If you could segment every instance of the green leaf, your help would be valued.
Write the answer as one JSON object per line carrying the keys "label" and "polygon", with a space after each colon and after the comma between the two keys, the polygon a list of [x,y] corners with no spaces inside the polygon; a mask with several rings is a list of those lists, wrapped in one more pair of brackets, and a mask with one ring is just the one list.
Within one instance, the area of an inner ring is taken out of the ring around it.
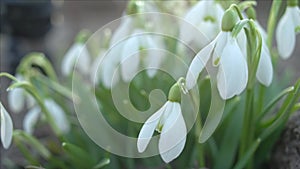
{"label": "green leaf", "polygon": [[62,142],[62,146],[68,156],[72,162],[76,166],[78,166],[78,168],[90,168],[94,165],[93,158],[91,158],[91,157],[88,152],[87,152],[81,148],[77,146],[70,143],[68,143],[64,142],[63,144]]}
{"label": "green leaf", "polygon": [[109,158],[105,158],[98,163],[98,164],[93,167],[93,169],[97,169],[102,168],[107,165],[110,164],[110,159]]}
{"label": "green leaf", "polygon": [[17,69],[17,72],[21,72],[19,73],[24,74],[28,73],[28,71],[33,69],[34,66],[37,66],[41,68],[49,78],[55,81],[57,81],[57,77],[53,67],[49,60],[47,59],[43,53],[33,52],[24,57],[21,62]]}
{"label": "green leaf", "polygon": [[36,150],[37,150],[37,151],[44,159],[48,159],[51,155],[51,154],[48,149],[35,138],[32,136],[28,134],[23,131],[19,130],[15,130],[13,134],[14,138],[16,138],[21,141],[28,144],[29,145]]}
{"label": "green leaf", "polygon": [[238,146],[238,142],[239,142],[243,123],[243,121],[239,119],[243,119],[243,114],[241,110],[237,109],[238,105],[237,102],[233,102],[234,104],[229,113],[227,117],[224,121],[220,127],[221,128],[225,128],[225,129],[222,134],[220,146],[218,153],[214,157],[214,169],[228,169],[232,168],[232,167]]}
{"label": "green leaf", "polygon": [[208,140],[211,135],[213,134],[220,122],[222,117],[225,105],[225,101],[221,98],[218,92],[217,85],[217,84],[213,79],[211,83],[212,84],[211,89],[212,87],[212,96],[210,109],[207,117],[203,127],[200,133],[199,142],[202,143],[203,143]]}
{"label": "green leaf", "polygon": [[248,161],[253,155],[260,144],[261,140],[259,137],[251,146],[246,153],[242,158],[242,159],[238,161],[239,162],[235,165],[234,169],[243,169],[246,165]]}
{"label": "green leaf", "polygon": [[44,167],[38,166],[29,165],[24,168],[26,169],[46,169]]}
{"label": "green leaf", "polygon": [[63,86],[55,81],[52,80],[44,76],[38,76],[36,79],[36,80],[49,88],[53,89],[54,91],[71,100],[76,103],[79,100],[78,95],[77,97],[74,93],[73,94],[71,90]]}
{"label": "green leaf", "polygon": [[283,97],[287,95],[291,92],[294,91],[294,86],[290,86],[292,87],[289,87],[285,89],[276,96],[269,102],[262,112],[259,113],[256,118],[256,121],[259,122],[263,117],[265,115],[280,101]]}
{"label": "green leaf", "polygon": [[263,140],[270,136],[272,133],[280,128],[282,128],[288,119],[291,113],[294,106],[295,106],[299,99],[300,95],[300,78],[295,85],[295,90],[294,88],[293,92],[289,93],[287,97],[280,108],[276,116],[271,119],[271,120],[267,121],[267,123],[261,125],[264,127],[268,127],[262,131],[260,135],[260,138]]}

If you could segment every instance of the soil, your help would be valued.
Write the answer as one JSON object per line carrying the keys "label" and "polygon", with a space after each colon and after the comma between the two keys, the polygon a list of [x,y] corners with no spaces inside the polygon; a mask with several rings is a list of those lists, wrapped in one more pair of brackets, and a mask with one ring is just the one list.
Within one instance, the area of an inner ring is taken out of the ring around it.
{"label": "soil", "polygon": [[284,130],[280,139],[274,148],[271,158],[270,164],[272,169],[300,169],[300,111],[299,111],[291,117],[285,129]]}

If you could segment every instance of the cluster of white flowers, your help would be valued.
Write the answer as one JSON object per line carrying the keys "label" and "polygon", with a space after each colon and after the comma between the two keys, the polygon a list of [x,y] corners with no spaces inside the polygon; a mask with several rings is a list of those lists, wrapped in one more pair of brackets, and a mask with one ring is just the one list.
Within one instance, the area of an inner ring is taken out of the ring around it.
{"label": "cluster of white flowers", "polygon": [[[198,2],[192,8],[188,10],[184,16],[185,21],[194,26],[208,38],[210,42],[198,52],[191,63],[186,76],[186,88],[189,90],[196,86],[199,75],[209,62],[218,70],[217,79],[217,85],[220,96],[225,100],[233,97],[242,93],[247,86],[249,77],[249,66],[247,52],[247,37],[243,29],[237,34],[233,36],[233,29],[243,21],[239,18],[236,10],[230,8],[225,11],[217,1],[203,1]],[[106,88],[111,89],[121,80],[125,82],[130,82],[137,73],[140,66],[158,68],[163,62],[163,56],[159,57],[153,55],[152,51],[147,51],[147,49],[164,49],[165,45],[161,39],[150,34],[151,30],[148,29],[143,18],[133,15],[129,15],[121,18],[121,23],[112,36],[106,52],[102,51],[92,70],[95,71],[101,59],[102,63],[99,72],[101,73],[100,77],[95,82],[100,81]],[[142,127],[138,136],[137,147],[139,152],[144,152],[148,145],[155,130],[160,133],[159,146],[159,151],[163,160],[168,163],[178,157],[183,150],[185,145],[187,132],[185,121],[182,114],[181,105],[182,78],[171,87],[169,94],[168,100],[158,111],[148,118]],[[276,37],[279,55],[284,59],[288,58],[292,53],[295,47],[295,36],[300,28],[300,12],[297,1],[290,0],[283,16],[280,20],[277,28]],[[85,43],[88,40],[86,34],[79,34],[73,45],[66,54],[62,62],[62,74],[66,76],[70,75],[79,57],[80,60],[77,67],[84,75],[90,74],[91,57]],[[9,92],[9,105],[14,112],[18,112],[22,110],[26,99],[30,108],[24,119],[24,129],[29,133],[33,132],[34,127],[40,118],[41,113],[41,109],[23,89],[15,89]],[[262,38],[260,58],[257,65],[256,78],[262,85],[269,86],[273,78],[273,69],[270,52],[267,46],[267,35],[265,31],[258,22],[255,17],[243,16],[255,23],[255,26]],[[69,131],[70,126],[65,113],[61,107],[53,100],[49,99],[44,99],[45,106],[56,123],[57,127],[64,133]],[[4,148],[8,148],[11,143],[13,130],[13,125],[9,114],[0,102],[1,116],[1,140]],[[202,39],[197,39],[189,31],[189,26],[183,24],[179,26],[179,38],[187,43],[196,45]],[[136,14],[138,8],[143,8],[143,12],[152,11],[157,10],[152,7],[148,9],[144,6],[142,1],[138,1],[130,5],[127,14]],[[149,69],[146,74],[151,78],[155,76],[157,70]],[[16,75],[19,80],[23,79],[20,75]],[[120,66],[120,71],[115,70]]]}
{"label": "cluster of white flowers", "polygon": [[74,67],[74,65],[78,65],[75,67],[78,68],[79,71],[85,75],[87,75],[89,72],[91,56],[90,55],[85,44],[85,41],[86,43],[88,37],[88,33],[85,31],[83,31],[79,33],[75,40],[75,43],[72,45],[63,58],[61,68],[62,73],[64,76],[68,76],[72,74],[70,73],[73,73]]}
{"label": "cluster of white flowers", "polygon": [[300,10],[298,6],[298,1],[296,0],[290,0],[292,1],[288,1],[287,7],[284,14],[280,20],[278,24],[277,30],[276,33],[276,38],[278,49],[279,55],[284,59],[286,59],[290,57],[295,47],[296,41],[296,34],[300,32]]}
{"label": "cluster of white flowers", "polygon": [[[248,81],[247,45],[247,38],[243,29],[238,35],[233,36],[232,31],[235,26],[241,22],[236,11],[230,9],[224,12],[221,6],[217,3],[213,1],[200,1],[185,14],[185,20],[195,26],[209,38],[211,42],[198,53],[193,60],[189,68],[186,78],[186,85],[187,89],[192,89],[197,83],[197,79],[200,73],[211,59],[213,66],[218,67],[217,84],[220,96],[224,99],[229,99],[242,93],[246,88]],[[159,147],[159,151],[163,160],[167,163],[178,157],[184,147],[187,132],[185,123],[181,114],[180,99],[174,102],[170,100],[146,121],[140,131],[137,144],[139,152],[143,152],[149,143],[155,129],[160,133]],[[278,49],[280,55],[284,58],[290,56],[295,44],[295,32],[297,27],[299,30],[300,16],[298,5],[288,6],[286,12],[279,23],[277,30]],[[262,38],[262,42],[261,51],[256,73],[256,77],[259,82],[266,86],[271,84],[273,77],[273,69],[270,52],[267,46],[267,34],[256,20],[250,16],[249,19],[254,19],[254,23]],[[180,37],[191,44],[198,41],[188,32],[188,28],[184,25],[180,26]],[[172,87],[169,93],[174,93],[174,87]],[[291,45],[286,42],[291,42]]]}
{"label": "cluster of white flowers", "polygon": [[[37,123],[42,116],[42,112],[40,106],[36,102],[32,96],[27,93],[24,89],[20,88],[15,88],[8,92],[8,103],[10,108],[14,113],[18,113],[25,109],[25,103],[27,103],[26,106],[28,109],[23,121],[23,127],[24,131],[30,134],[33,134],[34,129]],[[70,124],[67,119],[66,114],[63,110],[54,100],[50,99],[45,99],[44,102],[46,108],[49,112],[51,116],[56,124],[59,130],[63,133],[67,133],[70,129]],[[12,123],[10,117],[5,108],[1,105],[1,133],[3,137],[1,136],[2,141],[6,149],[9,142],[4,140],[12,140],[7,138],[12,136]],[[24,81],[23,75],[17,74],[16,77],[19,82]]]}
{"label": "cluster of white flowers", "polygon": [[[225,12],[223,16],[222,27],[222,31],[220,31],[216,38],[205,47],[197,54],[192,62],[186,77],[187,81],[187,88],[190,89],[196,85],[198,76],[203,69],[206,65],[210,58],[212,57],[212,65],[218,67],[218,73],[217,78],[219,93],[223,99],[228,99],[243,92],[247,85],[248,79],[248,70],[246,50],[247,43],[246,42],[244,31],[240,31],[239,35],[237,37],[233,37],[232,32],[233,28],[238,22],[238,14],[233,10],[230,9]],[[263,40],[262,45],[262,49],[259,63],[256,75],[257,79],[264,85],[269,86],[271,83],[273,75],[273,69],[270,54],[266,44],[265,40]],[[264,34],[263,30],[261,34]]]}
{"label": "cluster of white flowers", "polygon": [[[24,108],[25,102],[26,102],[30,103],[25,106],[29,108],[24,118],[23,123],[23,127],[26,132],[32,135],[33,131],[33,130],[39,119],[42,112],[40,107],[35,101],[24,89],[20,88],[16,88],[8,92],[8,103],[10,108],[13,112],[17,113],[21,112]],[[66,133],[69,131],[70,125],[67,119],[66,114],[60,106],[53,100],[49,98],[50,99],[45,99],[44,102],[45,106],[50,113],[56,124],[61,131],[62,133]],[[17,74],[16,76],[19,81],[25,80],[24,79],[21,74]]]}

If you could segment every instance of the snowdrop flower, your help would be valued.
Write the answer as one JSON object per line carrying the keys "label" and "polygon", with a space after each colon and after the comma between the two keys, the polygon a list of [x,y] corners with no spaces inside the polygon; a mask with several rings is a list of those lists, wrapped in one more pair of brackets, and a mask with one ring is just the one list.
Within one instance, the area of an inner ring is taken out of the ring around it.
{"label": "snowdrop flower", "polygon": [[[187,12],[184,18],[184,20],[188,22],[200,30],[209,40],[210,41],[214,39],[221,30],[221,25],[222,17],[224,13],[224,11],[220,4],[217,3],[212,0],[201,0]],[[180,39],[183,39],[185,42],[190,43],[196,40],[194,36],[194,34],[190,33],[189,25],[183,24],[180,27]]]}
{"label": "snowdrop flower", "polygon": [[266,86],[270,86],[271,83],[273,78],[273,68],[270,53],[265,40],[262,41],[262,46],[260,58],[257,69],[256,76],[257,80],[261,83]]}
{"label": "snowdrop flower", "polygon": [[187,85],[187,89],[191,89],[192,87],[196,85],[198,76],[205,66],[212,55],[212,59],[213,65],[218,67],[217,81],[217,85],[220,95],[223,99],[227,99],[231,98],[236,95],[240,94],[246,87],[248,80],[248,68],[246,60],[242,53],[241,49],[238,45],[236,37],[232,37],[231,32],[237,21],[238,20],[237,15],[234,10],[228,9],[224,14],[222,21],[222,30],[212,42],[205,47],[196,55],[191,64],[188,71],[186,78]]}
{"label": "snowdrop flower", "polygon": [[[90,78],[93,84],[98,84],[100,80],[102,68],[98,66],[101,64],[104,54],[104,53],[105,52],[101,51],[98,56],[93,62],[92,66],[91,67],[91,76]],[[99,67],[99,71],[98,69]]]}
{"label": "snowdrop flower", "polygon": [[31,108],[26,114],[23,121],[23,127],[24,131],[30,134],[32,134],[35,126],[39,119],[41,112],[41,110],[39,106],[34,106],[36,107]]}
{"label": "snowdrop flower", "polygon": [[[14,89],[9,92],[8,93],[8,102],[9,106],[13,112],[17,113],[21,112],[25,104],[25,100],[24,91],[22,88],[16,88]],[[22,81],[24,79],[20,74],[16,74],[16,78],[20,81]]]}
{"label": "snowdrop flower", "polygon": [[287,6],[286,10],[284,14],[280,20],[276,31],[276,38],[278,49],[279,55],[283,58],[281,59],[286,59],[290,57],[295,47],[296,39],[296,32],[297,34],[296,28],[299,32],[300,24],[300,10],[298,6],[298,0],[289,0]]}
{"label": "snowdrop flower", "polygon": [[[118,72],[114,72],[117,67],[121,58],[122,45],[118,45],[118,43],[125,39],[126,37],[130,35],[130,34],[134,28],[133,26],[134,20],[131,16],[127,16],[122,18],[120,25],[115,31],[112,36],[109,47],[110,50],[108,54],[104,56],[100,69],[101,73],[101,80],[103,84],[106,88],[111,88],[116,85],[116,84],[119,80],[119,77]],[[115,73],[117,73],[117,75],[113,78]]]}
{"label": "snowdrop flower", "polygon": [[[256,27],[262,38],[262,45],[260,58],[257,69],[256,76],[257,80],[262,84],[268,87],[271,83],[273,78],[273,69],[270,52],[267,45],[267,34],[265,31],[256,19],[256,13],[255,8],[251,7],[247,9],[247,14],[249,19],[253,19]],[[243,29],[243,33],[238,34],[238,41],[244,56],[245,57],[247,57],[247,39]]]}
{"label": "snowdrop flower", "polygon": [[[157,49],[159,48],[158,41],[154,41],[156,40],[149,34],[145,35],[141,35],[142,31],[140,30],[136,30],[133,34],[125,43],[122,51],[121,58],[121,74],[122,78],[125,82],[129,82],[134,76],[138,71],[138,68],[140,64],[142,64],[147,67],[155,67],[153,68],[160,66],[160,65],[162,61],[162,56],[157,56],[158,52],[154,53],[150,51],[147,51],[144,57],[140,52],[139,54],[140,49]],[[156,72],[156,70],[150,69],[148,70],[147,71],[147,75],[151,78],[155,76]]]}
{"label": "snowdrop flower", "polygon": [[67,119],[66,114],[60,106],[52,100],[51,99],[47,99],[46,101],[45,99],[45,106],[56,123],[57,127],[59,128],[62,133],[66,133],[69,132],[70,128],[70,125],[68,120]]}
{"label": "snowdrop flower", "polygon": [[13,125],[12,120],[9,114],[4,107],[0,101],[0,105],[1,121],[1,140],[2,144],[5,149],[8,149],[11,144],[12,140],[13,129]]}
{"label": "snowdrop flower", "polygon": [[[101,65],[103,65],[100,69],[102,73],[101,75],[101,79],[105,87],[112,88],[121,79],[126,82],[129,82],[134,76],[137,72],[140,65],[142,65],[146,67],[150,67],[154,68],[158,67],[162,63],[163,59],[162,55],[157,56],[158,53],[156,52],[154,57],[152,52],[148,52],[144,51],[145,55],[140,54],[140,50],[157,49],[165,48],[160,39],[152,36],[147,32],[141,29],[135,28],[132,26],[134,22],[133,17],[129,16],[125,17],[120,26],[112,37],[110,45],[110,49],[104,57]],[[150,69],[146,71],[150,78],[154,77],[156,73],[156,70]],[[120,72],[116,71],[119,64],[121,69]]]}
{"label": "snowdrop flower", "polygon": [[[10,108],[14,113],[18,113],[22,111],[24,107],[26,101],[28,107],[30,107],[35,104],[35,101],[31,95],[27,94],[25,90],[21,88],[14,88],[14,89],[8,92],[8,103]],[[17,73],[15,77],[20,81],[23,81],[24,79],[24,77],[22,75],[18,74]]]}
{"label": "snowdrop flower", "polygon": [[[71,47],[67,52],[64,57],[62,61],[62,68],[61,66],[62,73],[65,77],[66,76],[70,75],[72,71],[74,66],[76,63],[77,61],[77,67],[79,70],[79,71],[85,74],[87,74],[89,73],[90,55],[86,47],[85,43],[87,40],[88,36],[86,32],[82,31],[77,35],[75,43]],[[78,58],[79,58],[78,63],[77,60]]]}
{"label": "snowdrop flower", "polygon": [[[68,120],[67,119],[66,114],[60,106],[54,101],[50,99],[46,99],[44,103],[46,108],[52,117],[57,126],[63,134],[69,132],[70,128],[70,125]],[[39,106],[35,106],[31,108],[26,114],[23,121],[23,127],[26,133],[32,134],[34,130],[34,128],[40,118],[42,114],[41,108]]]}
{"label": "snowdrop flower", "polygon": [[148,145],[153,134],[155,130],[160,133],[159,143],[158,146],[160,154],[164,162],[168,163],[178,157],[183,150],[186,140],[186,136],[187,132],[186,125],[184,119],[182,115],[180,103],[181,101],[181,89],[179,85],[180,79],[176,84],[172,86],[169,93],[168,100],[164,105],[145,122],[138,136],[137,147],[139,152],[144,152]]}

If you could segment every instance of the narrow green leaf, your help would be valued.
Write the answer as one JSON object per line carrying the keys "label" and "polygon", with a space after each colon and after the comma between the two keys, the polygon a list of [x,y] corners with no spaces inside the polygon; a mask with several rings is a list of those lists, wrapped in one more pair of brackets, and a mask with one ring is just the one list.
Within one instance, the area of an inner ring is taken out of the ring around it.
{"label": "narrow green leaf", "polygon": [[20,63],[20,64],[18,67],[17,71],[21,73],[27,73],[28,71],[28,70],[32,69],[34,65],[37,66],[38,66],[43,69],[43,70],[49,78],[55,81],[57,81],[57,76],[52,65],[48,59],[47,59],[43,53],[33,52],[25,56]]}
{"label": "narrow green leaf", "polygon": [[28,134],[23,131],[19,130],[15,130],[13,134],[15,135],[13,136],[19,139],[17,140],[24,141],[22,142],[26,143],[36,150],[37,150],[37,151],[43,158],[48,159],[51,155],[51,154],[48,149],[35,138],[32,136]]}
{"label": "narrow green leaf", "polygon": [[39,163],[29,150],[26,146],[25,148],[25,145],[21,143],[21,141],[18,137],[14,137],[14,142],[17,147],[24,157],[28,162],[29,163],[33,165],[38,165]]}
{"label": "narrow green leaf", "polygon": [[290,86],[292,87],[289,87],[285,89],[276,96],[275,95],[274,99],[269,102],[262,112],[257,115],[256,120],[258,123],[263,117],[263,116],[267,114],[281,99],[285,96],[289,94],[289,93],[294,91],[294,86]]}
{"label": "narrow green leaf", "polygon": [[26,169],[46,169],[44,167],[38,166],[29,165],[24,168]]}
{"label": "narrow green leaf", "polygon": [[267,123],[270,124],[266,126],[269,127],[261,132],[260,137],[263,141],[265,139],[272,134],[272,133],[285,124],[289,117],[293,108],[296,104],[297,103],[300,96],[300,78],[295,85],[295,88],[292,93],[289,93],[289,94],[283,103],[278,112],[276,116],[273,121]]}
{"label": "narrow green leaf", "polygon": [[261,141],[261,140],[259,137],[251,146],[246,153],[243,158],[239,161],[238,162],[235,166],[234,169],[243,169],[247,163],[248,160],[253,156]]}
{"label": "narrow green leaf", "polygon": [[212,81],[212,87],[211,85],[212,91],[212,96],[210,109],[207,117],[203,127],[200,133],[199,142],[202,143],[203,143],[209,139],[209,137],[213,134],[220,122],[222,117],[225,105],[225,101],[221,98],[218,92],[217,86],[216,82]]}
{"label": "narrow green leaf", "polygon": [[231,34],[232,34],[232,37],[237,37],[237,36],[244,27],[249,23],[249,19],[244,19],[240,21],[234,26],[234,27]]}
{"label": "narrow green leaf", "polygon": [[92,159],[88,153],[81,148],[77,146],[70,143],[68,143],[64,142],[63,144],[62,142],[62,146],[66,153],[70,159],[74,164],[76,166],[78,166],[78,168],[91,168],[94,164],[92,160]]}
{"label": "narrow green leaf", "polygon": [[110,164],[110,159],[109,158],[105,158],[98,163],[98,164],[93,167],[93,169],[99,169],[109,164]]}
{"label": "narrow green leaf", "polygon": [[292,112],[295,112],[299,110],[300,108],[300,103],[296,103],[298,104],[295,104],[292,110]]}
{"label": "narrow green leaf", "polygon": [[71,90],[63,86],[55,81],[52,80],[44,76],[40,76],[37,78],[36,79],[40,82],[52,89],[56,92],[62,95],[76,103],[77,102],[80,100],[78,96],[77,97],[74,93],[73,94]]}
{"label": "narrow green leaf", "polygon": [[237,109],[237,105],[239,104],[234,104],[234,106],[228,116],[224,121],[220,127],[221,128],[225,128],[224,133],[222,133],[221,141],[219,150],[215,157],[214,158],[214,169],[228,169],[232,168],[232,167],[238,146],[239,140],[240,140],[241,132],[243,124],[241,119],[243,119],[243,113],[241,113],[241,111]]}
{"label": "narrow green leaf", "polygon": [[4,72],[1,72],[0,75],[0,77],[6,77],[14,81],[18,81],[18,79],[17,79],[12,75],[8,73]]}

